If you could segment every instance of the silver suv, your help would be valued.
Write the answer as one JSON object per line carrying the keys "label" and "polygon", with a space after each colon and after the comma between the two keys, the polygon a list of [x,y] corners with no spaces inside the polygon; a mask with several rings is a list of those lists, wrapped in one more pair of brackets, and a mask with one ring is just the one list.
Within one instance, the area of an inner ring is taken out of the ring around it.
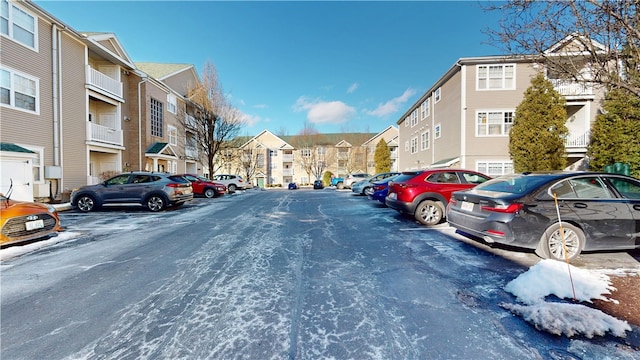
{"label": "silver suv", "polygon": [[168,206],[180,206],[193,198],[193,190],[190,182],[180,176],[153,172],[131,172],[117,175],[96,185],[86,185],[74,190],[71,195],[71,206],[83,212],[93,211],[103,206],[110,205],[135,204],[145,206],[151,211],[159,211],[164,209]]}
{"label": "silver suv", "polygon": [[356,173],[352,174],[349,174],[344,180],[344,187],[349,188],[351,188],[352,184],[356,182],[361,181],[371,176],[370,174],[364,173]]}
{"label": "silver suv", "polygon": [[243,190],[247,188],[247,184],[242,177],[238,175],[224,174],[219,174],[213,176],[212,180],[218,183],[222,183],[222,184],[226,185],[228,192],[232,193],[238,190]]}

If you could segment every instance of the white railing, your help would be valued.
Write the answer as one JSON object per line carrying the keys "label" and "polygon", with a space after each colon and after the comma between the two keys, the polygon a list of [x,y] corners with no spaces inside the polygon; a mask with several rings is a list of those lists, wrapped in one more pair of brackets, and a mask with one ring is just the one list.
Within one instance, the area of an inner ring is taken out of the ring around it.
{"label": "white railing", "polygon": [[293,155],[291,154],[284,154],[283,156],[283,160],[281,161],[286,162],[293,162]]}
{"label": "white railing", "polygon": [[289,168],[287,168],[282,170],[282,176],[292,176],[293,174],[293,169]]}
{"label": "white railing", "polygon": [[195,117],[191,115],[187,115],[185,120],[186,126],[190,128],[195,129],[197,128],[197,121]]}
{"label": "white railing", "polygon": [[123,145],[123,131],[90,122],[87,128],[87,139],[91,141],[95,141],[117,145]]}
{"label": "white railing", "polygon": [[549,80],[553,85],[555,90],[559,93],[564,96],[593,95],[593,87],[591,83],[582,83],[571,81],[559,79],[551,79]]}
{"label": "white railing", "polygon": [[105,91],[121,98],[123,95],[123,86],[122,82],[116,80],[103,73],[100,72],[94,69],[89,65],[87,65],[86,78],[87,83]]}
{"label": "white railing", "polygon": [[582,148],[587,146],[589,142],[590,136],[590,132],[586,132],[584,133],[579,135],[571,134],[565,139],[565,146],[568,148],[575,148],[577,147]]}

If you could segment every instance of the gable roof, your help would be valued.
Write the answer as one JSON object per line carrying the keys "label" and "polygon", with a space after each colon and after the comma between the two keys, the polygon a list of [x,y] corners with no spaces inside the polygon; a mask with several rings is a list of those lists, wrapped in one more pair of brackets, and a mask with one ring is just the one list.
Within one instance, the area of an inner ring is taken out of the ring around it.
{"label": "gable roof", "polygon": [[23,153],[28,153],[35,154],[35,152],[20,146],[16,144],[10,143],[0,142],[0,151],[12,152]]}
{"label": "gable roof", "polygon": [[161,81],[180,72],[187,71],[195,67],[191,64],[179,64],[181,63],[173,64],[163,63],[141,62],[135,62],[136,67],[154,78]]}
{"label": "gable roof", "polygon": [[80,33],[89,49],[102,56],[128,69],[135,69],[135,65],[114,33],[102,32],[82,32]]}

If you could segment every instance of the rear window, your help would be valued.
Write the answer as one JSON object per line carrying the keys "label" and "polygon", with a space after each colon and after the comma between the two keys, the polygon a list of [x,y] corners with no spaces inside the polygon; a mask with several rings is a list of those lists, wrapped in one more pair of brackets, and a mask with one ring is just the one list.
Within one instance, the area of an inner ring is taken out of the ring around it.
{"label": "rear window", "polygon": [[533,190],[548,182],[550,178],[546,176],[516,175],[506,175],[488,181],[478,185],[475,189],[479,190],[517,194],[523,194]]}
{"label": "rear window", "polygon": [[394,182],[403,182],[408,181],[412,179],[418,175],[422,173],[420,172],[403,172],[402,174],[397,176],[393,181]]}
{"label": "rear window", "polygon": [[188,183],[189,181],[183,177],[179,176],[169,176],[168,178],[175,182],[182,183]]}

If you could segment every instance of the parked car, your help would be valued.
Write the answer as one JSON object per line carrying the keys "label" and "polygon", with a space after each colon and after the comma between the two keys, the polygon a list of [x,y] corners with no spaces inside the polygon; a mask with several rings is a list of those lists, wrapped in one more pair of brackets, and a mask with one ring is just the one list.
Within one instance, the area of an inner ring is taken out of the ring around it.
{"label": "parked car", "polygon": [[248,185],[241,176],[237,175],[229,174],[219,174],[213,176],[212,180],[216,182],[224,184],[227,188],[228,192],[234,192],[237,190],[242,190],[246,189]]}
{"label": "parked car", "polygon": [[401,213],[413,216],[416,220],[425,225],[430,226],[440,223],[445,217],[445,210],[451,195],[455,191],[471,188],[490,179],[489,176],[473,171],[467,170],[445,169],[424,170],[404,172],[393,180],[389,185],[388,194],[384,202],[387,206]]}
{"label": "parked car", "polygon": [[355,174],[350,174],[344,179],[343,186],[347,188],[351,188],[351,185],[356,182],[359,181],[363,180],[371,176],[370,174],[364,173],[353,173]]}
{"label": "parked car", "polygon": [[5,245],[55,236],[57,232],[63,230],[56,210],[53,206],[47,204],[14,200],[10,199],[10,191],[8,197],[0,193],[0,245]]}
{"label": "parked car", "polygon": [[295,190],[299,188],[297,184],[294,182],[292,182],[288,184],[288,189],[291,190]]}
{"label": "parked car", "polygon": [[316,189],[322,189],[324,188],[324,184],[322,180],[315,180],[313,184],[313,188]]}
{"label": "parked car", "polygon": [[164,209],[168,206],[180,206],[193,199],[193,189],[191,183],[181,176],[154,172],[131,172],[117,175],[96,185],[87,185],[74,190],[71,195],[71,206],[83,212],[89,212],[108,205],[137,204],[147,207],[151,211],[159,211]]}
{"label": "parked car", "polygon": [[[489,243],[495,242],[523,248],[534,249],[540,257],[561,260],[573,260],[584,250],[622,250],[640,247],[640,180],[622,175],[590,172],[561,172],[557,173],[532,173],[506,175],[484,183],[473,189],[454,193],[447,208],[447,217],[450,225],[464,233],[482,238]],[[558,208],[553,195],[557,196]]]}
{"label": "parked car", "polygon": [[227,187],[223,184],[214,182],[210,180],[203,176],[192,174],[182,174],[177,176],[183,177],[191,183],[193,190],[194,195],[199,195],[203,196],[207,198],[211,198],[224,195],[227,191]]}
{"label": "parked car", "polygon": [[366,188],[366,194],[370,200],[376,200],[386,205],[385,202],[386,197],[388,194],[388,188],[389,182],[393,181],[398,175],[394,175],[387,178],[371,183],[372,186]]}
{"label": "parked car", "polygon": [[367,195],[367,189],[372,188],[372,183],[383,180],[387,178],[395,176],[401,174],[398,172],[382,172],[384,173],[379,173],[356,182],[351,185],[352,192],[361,195]]}

